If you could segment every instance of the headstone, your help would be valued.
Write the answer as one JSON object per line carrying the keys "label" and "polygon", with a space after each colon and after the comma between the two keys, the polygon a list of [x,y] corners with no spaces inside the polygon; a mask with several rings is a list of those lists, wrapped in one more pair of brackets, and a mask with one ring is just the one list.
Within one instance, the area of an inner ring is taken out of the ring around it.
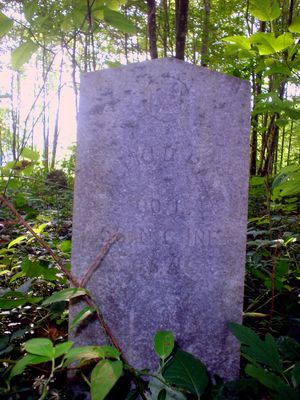
{"label": "headstone", "polygon": [[[74,212],[72,272],[81,279],[98,254],[101,246],[114,233],[119,232],[119,240],[113,245],[88,283],[88,287],[97,301],[107,322],[129,361],[135,368],[158,367],[158,361],[153,351],[153,338],[156,330],[172,330],[181,348],[201,358],[207,365],[210,371],[228,379],[236,377],[239,369],[239,345],[227,328],[229,321],[241,322],[242,316],[246,230],[250,109],[250,88],[247,82],[174,59],[160,59],[82,75],[81,85]],[[77,334],[77,344],[99,344],[105,341],[97,322],[93,322]]]}

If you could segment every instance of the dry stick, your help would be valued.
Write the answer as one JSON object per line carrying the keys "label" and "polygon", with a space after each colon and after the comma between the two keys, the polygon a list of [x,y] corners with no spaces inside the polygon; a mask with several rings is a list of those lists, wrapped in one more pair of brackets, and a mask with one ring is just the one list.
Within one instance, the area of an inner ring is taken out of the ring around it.
{"label": "dry stick", "polygon": [[79,283],[75,278],[66,268],[61,258],[55,254],[48,244],[39,236],[23,218],[9,201],[2,195],[0,195],[0,202],[1,202],[15,215],[18,220],[36,239],[47,251],[52,257],[58,265],[61,270],[66,276],[73,285],[77,287],[80,287]]}
{"label": "dry stick", "polygon": [[86,273],[82,279],[80,283],[81,287],[85,287],[87,283],[98,266],[101,263],[107,252],[114,242],[119,238],[119,234],[115,233],[107,240],[101,248],[100,251],[95,260],[89,267]]}
{"label": "dry stick", "polygon": [[[2,202],[16,217],[21,224],[31,233],[42,246],[45,250],[46,249],[58,265],[61,270],[72,284],[76,287],[81,287],[79,282],[76,279],[65,267],[64,263],[60,257],[56,255],[53,251],[47,244],[30,226],[23,218],[9,201],[2,195],[0,195],[0,203]],[[129,368],[129,370],[138,389],[139,389],[139,379],[136,374],[135,370],[131,367],[123,353],[123,352],[114,336],[113,335],[109,327],[106,323],[102,314],[100,310],[90,297],[86,296],[84,298],[88,305],[96,310],[97,316],[101,326],[107,336],[113,345],[119,352],[122,360]],[[107,241],[104,245],[104,250],[101,249],[95,261],[89,268],[88,273],[91,272],[92,273],[102,260],[110,246],[115,242],[118,236],[116,233],[114,236]],[[140,396],[143,400],[147,400],[144,394],[140,388]],[[85,275],[84,280],[88,281],[90,275]]]}

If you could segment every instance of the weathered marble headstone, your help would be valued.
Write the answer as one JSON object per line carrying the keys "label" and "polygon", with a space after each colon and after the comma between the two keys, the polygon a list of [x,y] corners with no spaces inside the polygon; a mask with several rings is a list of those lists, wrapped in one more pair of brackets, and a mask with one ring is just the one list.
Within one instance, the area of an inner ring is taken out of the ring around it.
{"label": "weathered marble headstone", "polygon": [[[72,272],[81,278],[98,253],[102,244],[115,232],[119,232],[121,238],[111,249],[89,282],[88,287],[97,300],[107,322],[131,364],[138,368],[157,367],[157,360],[152,349],[153,336],[158,329],[172,330],[179,345],[202,359],[212,371],[228,379],[236,376],[239,368],[239,345],[227,328],[228,321],[241,322],[243,295],[246,230],[250,104],[250,90],[247,82],[173,59],[160,59],[83,75],[81,85],[74,214]],[[77,343],[94,344],[103,343],[104,337],[95,321],[77,335]]]}

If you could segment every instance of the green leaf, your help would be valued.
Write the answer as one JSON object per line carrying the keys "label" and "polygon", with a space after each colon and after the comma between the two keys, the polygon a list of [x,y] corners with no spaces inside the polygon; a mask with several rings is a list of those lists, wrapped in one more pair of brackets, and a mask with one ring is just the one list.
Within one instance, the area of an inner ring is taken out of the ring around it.
{"label": "green leaf", "polygon": [[101,347],[99,346],[82,346],[74,348],[73,348],[69,351],[66,353],[64,364],[68,365],[76,361],[83,360],[90,360],[100,358],[105,358],[105,353]]}
{"label": "green leaf", "polygon": [[60,250],[63,252],[70,252],[71,250],[71,241],[69,240],[64,240],[66,241],[62,241],[59,245]]}
{"label": "green leaf", "polygon": [[73,348],[66,353],[64,364],[68,365],[76,361],[85,361],[95,359],[112,358],[119,359],[120,355],[118,351],[114,347],[110,346],[82,346]]}
{"label": "green leaf", "polygon": [[80,296],[86,295],[88,294],[86,290],[82,288],[69,288],[56,292],[48,298],[42,303],[42,305],[46,305],[62,301],[67,301],[73,298]]}
{"label": "green leaf", "polygon": [[299,400],[300,396],[300,395],[299,391],[294,390],[291,386],[280,381],[279,384],[278,391],[278,395],[276,392],[276,400]]}
{"label": "green leaf", "polygon": [[12,68],[16,70],[19,70],[23,65],[29,61],[31,57],[35,52],[38,48],[39,46],[30,40],[26,41],[28,42],[23,43],[11,53],[11,60]]}
{"label": "green leaf", "polygon": [[102,20],[104,17],[104,12],[102,8],[101,9],[97,9],[93,11],[93,17],[99,20]]}
{"label": "green leaf", "polygon": [[[276,74],[281,74],[285,75],[290,76],[292,75],[290,70],[288,67],[281,65],[274,65],[264,70],[264,76],[268,76]],[[287,125],[288,121],[286,121],[284,126]],[[276,122],[277,123],[278,119]]]}
{"label": "green leaf", "polygon": [[109,3],[108,1],[107,6],[112,10],[116,10],[116,11],[120,9],[121,5],[122,5],[126,4],[126,0],[121,1],[117,0],[109,0]]}
{"label": "green leaf", "polygon": [[266,335],[265,342],[259,338],[257,334],[249,328],[235,323],[231,323],[228,325],[230,330],[235,336],[242,344],[241,350],[243,354],[249,356],[256,361],[264,364],[269,366],[275,370],[281,373],[282,371],[282,367],[276,344],[273,337],[268,334]]}
{"label": "green leaf", "polygon": [[267,37],[270,39],[267,39],[272,41],[272,45],[276,52],[278,52],[282,51],[286,49],[290,46],[294,44],[294,41],[290,33],[284,33],[276,38],[274,42],[273,38],[270,36]]}
{"label": "green leaf", "polygon": [[17,362],[12,369],[10,374],[9,379],[12,379],[14,376],[22,374],[27,366],[47,362],[49,361],[48,357],[39,356],[37,355],[29,354],[17,361]]}
{"label": "green leaf", "polygon": [[160,358],[164,360],[165,359],[170,355],[173,350],[175,342],[173,334],[171,331],[158,331],[155,336],[154,339],[154,349],[156,353]]}
{"label": "green leaf", "polygon": [[86,318],[92,314],[96,311],[95,308],[94,308],[87,306],[80,311],[77,314],[74,318],[71,324],[71,328],[72,330]]}
{"label": "green leaf", "polygon": [[266,371],[262,368],[261,367],[248,364],[245,369],[246,374],[247,374],[252,377],[257,379],[258,381],[269,389],[277,391],[279,386],[278,383],[280,379],[279,376],[272,373]]}
{"label": "green leaf", "polygon": [[42,300],[42,297],[30,296],[27,295],[23,293],[16,291],[9,291],[2,295],[2,298],[0,298],[0,308],[7,309],[9,309],[14,308],[27,303],[35,304]]}
{"label": "green leaf", "polygon": [[292,378],[295,386],[300,386],[300,361],[298,361],[295,365],[293,369]]}
{"label": "green leaf", "polygon": [[262,21],[271,21],[279,17],[281,13],[281,11],[278,3],[277,0],[250,0],[249,8],[249,12],[254,16],[257,18]]}
{"label": "green leaf", "polygon": [[161,389],[161,390],[158,395],[157,400],[166,400],[166,398],[167,394],[166,389]]}
{"label": "green leaf", "polygon": [[123,369],[123,365],[121,361],[101,360],[94,368],[91,374],[91,400],[103,400],[107,395],[121,376]]}
{"label": "green leaf", "polygon": [[103,8],[104,13],[104,17],[105,21],[112,25],[112,26],[125,33],[131,34],[135,34],[136,32],[136,28],[134,24],[125,16],[119,12],[112,10],[107,7]]}
{"label": "green leaf", "polygon": [[35,151],[29,148],[24,148],[21,153],[20,156],[20,157],[28,159],[32,161],[38,161],[40,156],[38,151]]}
{"label": "green leaf", "polygon": [[68,352],[73,345],[74,343],[70,341],[66,341],[68,342],[61,343],[55,346],[54,349],[54,358],[56,358],[60,357],[64,354]]}
{"label": "green leaf", "polygon": [[0,38],[7,34],[12,27],[13,25],[13,21],[4,14],[1,11],[0,13]]}
{"label": "green leaf", "polygon": [[8,270],[1,270],[0,272],[0,276],[8,274],[12,271]]}
{"label": "green leaf", "polygon": [[299,194],[300,192],[300,174],[297,178],[297,176],[294,177],[290,180],[281,185],[280,190],[280,195],[281,197],[294,196]]}
{"label": "green leaf", "polygon": [[42,262],[31,261],[26,257],[22,262],[21,266],[23,271],[28,277],[33,278],[41,277],[51,281],[53,281],[57,280],[57,274],[59,271],[55,268],[48,268],[48,263],[41,261]]}
{"label": "green leaf", "polygon": [[37,9],[37,4],[34,2],[30,0],[27,0],[23,1],[23,10],[25,17],[28,22],[31,22],[32,18],[34,14]]}
{"label": "green leaf", "polygon": [[280,118],[276,120],[276,125],[281,128],[282,128],[288,125],[289,124],[289,120],[282,118]]}
{"label": "green leaf", "polygon": [[6,336],[1,336],[0,339],[0,351],[4,350],[9,344],[10,339],[8,335],[4,335]]}
{"label": "green leaf", "polygon": [[283,259],[278,259],[276,263],[276,275],[284,276],[285,275],[289,272],[289,262],[287,260]]}
{"label": "green leaf", "polygon": [[116,348],[112,346],[108,345],[103,345],[101,347],[105,354],[105,358],[109,358],[120,359],[120,354]]}
{"label": "green leaf", "polygon": [[241,48],[246,50],[250,50],[251,49],[251,45],[248,38],[245,37],[240,35],[235,35],[237,36],[229,36],[222,39],[222,40],[227,42],[236,44],[237,45]]}
{"label": "green leaf", "polygon": [[8,248],[10,248],[19,243],[27,239],[27,236],[25,235],[21,235],[23,236],[20,236],[17,238],[13,240],[8,244]]}
{"label": "green leaf", "polygon": [[181,392],[173,387],[172,387],[166,383],[163,383],[163,377],[161,374],[157,374],[156,376],[151,378],[149,384],[149,388],[151,392],[151,399],[155,399],[156,400],[159,394],[162,390],[163,389],[165,389],[166,393],[166,400],[186,400],[186,396]]}
{"label": "green leaf", "polygon": [[54,354],[55,354],[53,345],[51,341],[51,340],[44,338],[33,338],[35,339],[31,339],[24,343],[24,347],[27,352],[32,354],[41,356],[46,357],[48,357],[48,361],[54,358]]}
{"label": "green leaf", "polygon": [[252,44],[256,44],[260,55],[268,55],[276,53],[284,50],[295,43],[290,33],[285,33],[277,37],[276,38],[273,33],[258,32],[250,36],[249,40]]}
{"label": "green leaf", "polygon": [[300,34],[300,16],[295,16],[297,17],[294,17],[292,22],[288,29],[289,29],[290,32],[296,33]]}
{"label": "green leaf", "polygon": [[16,330],[18,331],[13,332],[13,334],[11,336],[11,341],[17,339],[23,338],[26,333],[28,333],[28,328],[25,328],[21,329]]}
{"label": "green leaf", "polygon": [[177,387],[188,391],[199,398],[204,392],[209,382],[208,374],[205,367],[201,361],[190,354],[179,349],[175,353],[174,357],[169,360],[163,369],[162,374],[166,382]]}
{"label": "green leaf", "polygon": [[296,361],[300,360],[300,343],[296,341],[296,340],[290,337],[286,336],[281,336],[277,341],[277,345],[280,353],[285,357],[285,360]]}

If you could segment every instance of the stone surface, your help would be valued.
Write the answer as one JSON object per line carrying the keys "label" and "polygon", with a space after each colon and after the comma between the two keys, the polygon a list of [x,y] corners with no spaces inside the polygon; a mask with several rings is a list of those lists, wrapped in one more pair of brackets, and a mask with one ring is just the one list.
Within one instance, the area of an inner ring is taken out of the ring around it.
{"label": "stone surface", "polygon": [[[89,282],[88,287],[96,298],[108,323],[130,362],[137,368],[157,367],[157,360],[152,349],[153,336],[158,329],[172,330],[179,345],[184,349],[200,357],[208,365],[209,370],[228,379],[236,377],[239,367],[239,345],[227,329],[228,321],[241,322],[242,312],[245,256],[250,112],[250,88],[247,82],[173,59],[160,59],[82,75],[81,86],[74,214],[72,272],[81,278],[97,255],[102,244],[115,232],[119,232],[122,238],[115,243]],[[104,339],[95,321],[77,333],[77,343],[94,344],[103,343]]]}

